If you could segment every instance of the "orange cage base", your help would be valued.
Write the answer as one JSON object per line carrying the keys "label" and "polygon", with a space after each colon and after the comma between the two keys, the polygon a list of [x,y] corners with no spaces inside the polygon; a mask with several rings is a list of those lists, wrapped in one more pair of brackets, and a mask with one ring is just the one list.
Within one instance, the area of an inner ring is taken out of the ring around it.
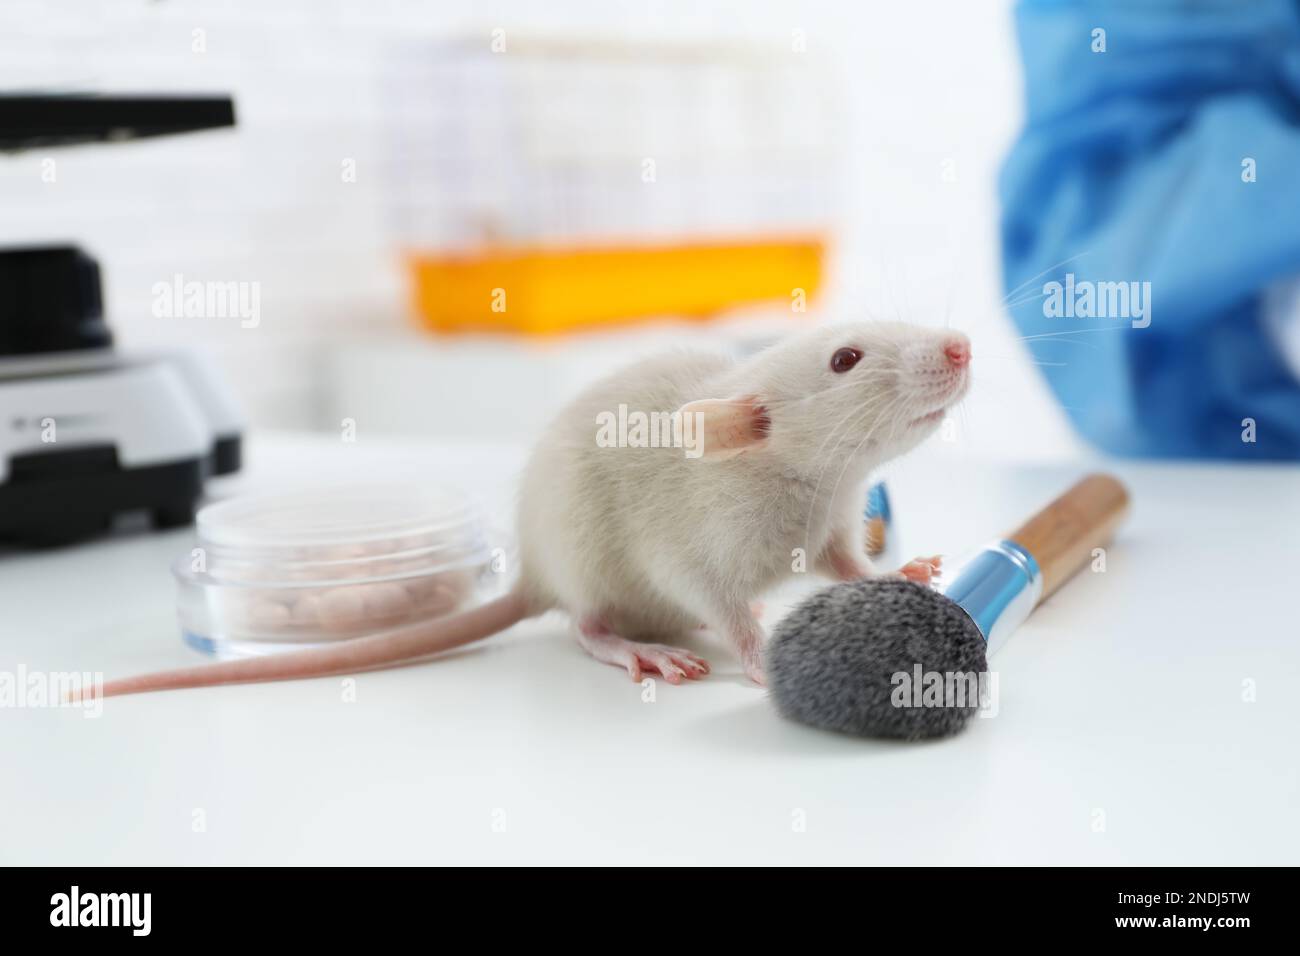
{"label": "orange cage base", "polygon": [[826,243],[822,237],[643,245],[607,245],[578,248],[512,247],[471,254],[418,253],[408,256],[417,316],[424,326],[436,332],[496,332],[543,335],[664,315],[703,319],[735,306],[771,302],[792,303],[801,293],[811,300],[821,283]]}

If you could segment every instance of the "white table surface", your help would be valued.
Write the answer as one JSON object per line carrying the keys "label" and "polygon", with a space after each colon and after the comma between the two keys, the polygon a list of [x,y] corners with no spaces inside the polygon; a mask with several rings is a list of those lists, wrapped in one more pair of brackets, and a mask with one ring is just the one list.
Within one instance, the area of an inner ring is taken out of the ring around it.
{"label": "white table surface", "polygon": [[[1120,464],[1112,467],[1130,483],[1136,506],[1101,575],[1086,571],[1046,604],[992,661],[1000,680],[1000,713],[943,742],[900,744],[840,737],[783,722],[725,649],[701,639],[716,669],[707,680],[674,688],[660,681],[653,704],[622,672],[587,659],[558,617],[532,622],[445,660],[358,677],[356,701],[343,702],[339,678],[109,699],[96,720],[75,709],[0,708],[0,862],[45,864],[234,863],[980,863],[1203,864],[1300,863],[1297,689],[1300,685],[1300,631],[1293,603],[1300,545],[1300,468]],[[159,534],[122,534],[67,550],[0,554],[0,671],[101,670],[111,677],[199,661],[179,640],[168,562],[192,542],[191,529]],[[890,471],[891,490],[905,551],[960,553],[1003,531],[1069,484],[1084,467],[1020,468],[974,464],[925,448]],[[372,469],[448,477],[470,485],[504,519],[520,449],[382,445],[275,436],[251,443],[249,471],[235,486]],[[1254,681],[1254,703],[1243,700],[1244,681]]]}

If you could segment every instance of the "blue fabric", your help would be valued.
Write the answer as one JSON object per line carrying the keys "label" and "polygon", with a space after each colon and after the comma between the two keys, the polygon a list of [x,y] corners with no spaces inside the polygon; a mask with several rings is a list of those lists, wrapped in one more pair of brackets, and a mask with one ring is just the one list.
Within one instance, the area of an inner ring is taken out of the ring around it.
{"label": "blue fabric", "polygon": [[[1015,11],[1027,93],[1025,128],[1005,162],[1000,181],[1004,281],[1014,321],[1034,351],[1044,373],[1081,434],[1105,450],[1130,456],[1300,459],[1300,385],[1263,323],[1263,292],[1300,272],[1300,0],[1022,0]],[[1068,272],[1079,282],[1150,282],[1150,325],[1141,329],[1124,319],[1045,316],[1044,283],[1065,280]],[[1242,441],[1243,419],[1255,420],[1255,443]],[[1244,159],[1255,160],[1256,182],[1243,182]],[[1105,29],[1105,52],[1093,52],[1095,28]],[[1101,331],[1060,336],[1081,328]]]}

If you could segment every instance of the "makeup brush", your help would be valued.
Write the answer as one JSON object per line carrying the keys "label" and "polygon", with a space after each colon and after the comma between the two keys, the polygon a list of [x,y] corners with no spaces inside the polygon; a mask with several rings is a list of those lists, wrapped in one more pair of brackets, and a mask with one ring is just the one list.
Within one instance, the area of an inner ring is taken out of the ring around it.
{"label": "makeup brush", "polygon": [[809,597],[778,624],[766,653],[767,686],[780,714],[788,718],[822,728],[860,735],[909,739],[945,736],[962,729],[979,708],[978,691],[986,686],[987,654],[996,650],[1033,610],[1087,562],[1094,549],[1107,543],[1127,511],[1128,495],[1122,484],[1111,475],[1093,474],[1081,480],[1005,538],[990,544],[964,565],[942,592],[899,578],[877,578],[834,585]]}
{"label": "makeup brush", "polygon": [[865,536],[867,553],[871,556],[876,556],[885,552],[889,546],[893,521],[892,510],[885,482],[878,482],[869,488],[864,513],[866,528]]}

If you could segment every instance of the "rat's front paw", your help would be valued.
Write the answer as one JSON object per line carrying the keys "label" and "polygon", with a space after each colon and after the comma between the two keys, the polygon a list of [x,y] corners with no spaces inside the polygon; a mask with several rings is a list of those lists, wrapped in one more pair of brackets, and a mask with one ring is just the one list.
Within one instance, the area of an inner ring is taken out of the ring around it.
{"label": "rat's front paw", "polygon": [[933,578],[941,574],[942,555],[936,555],[926,558],[917,558],[900,568],[898,574],[908,580],[925,585],[930,584]]}

